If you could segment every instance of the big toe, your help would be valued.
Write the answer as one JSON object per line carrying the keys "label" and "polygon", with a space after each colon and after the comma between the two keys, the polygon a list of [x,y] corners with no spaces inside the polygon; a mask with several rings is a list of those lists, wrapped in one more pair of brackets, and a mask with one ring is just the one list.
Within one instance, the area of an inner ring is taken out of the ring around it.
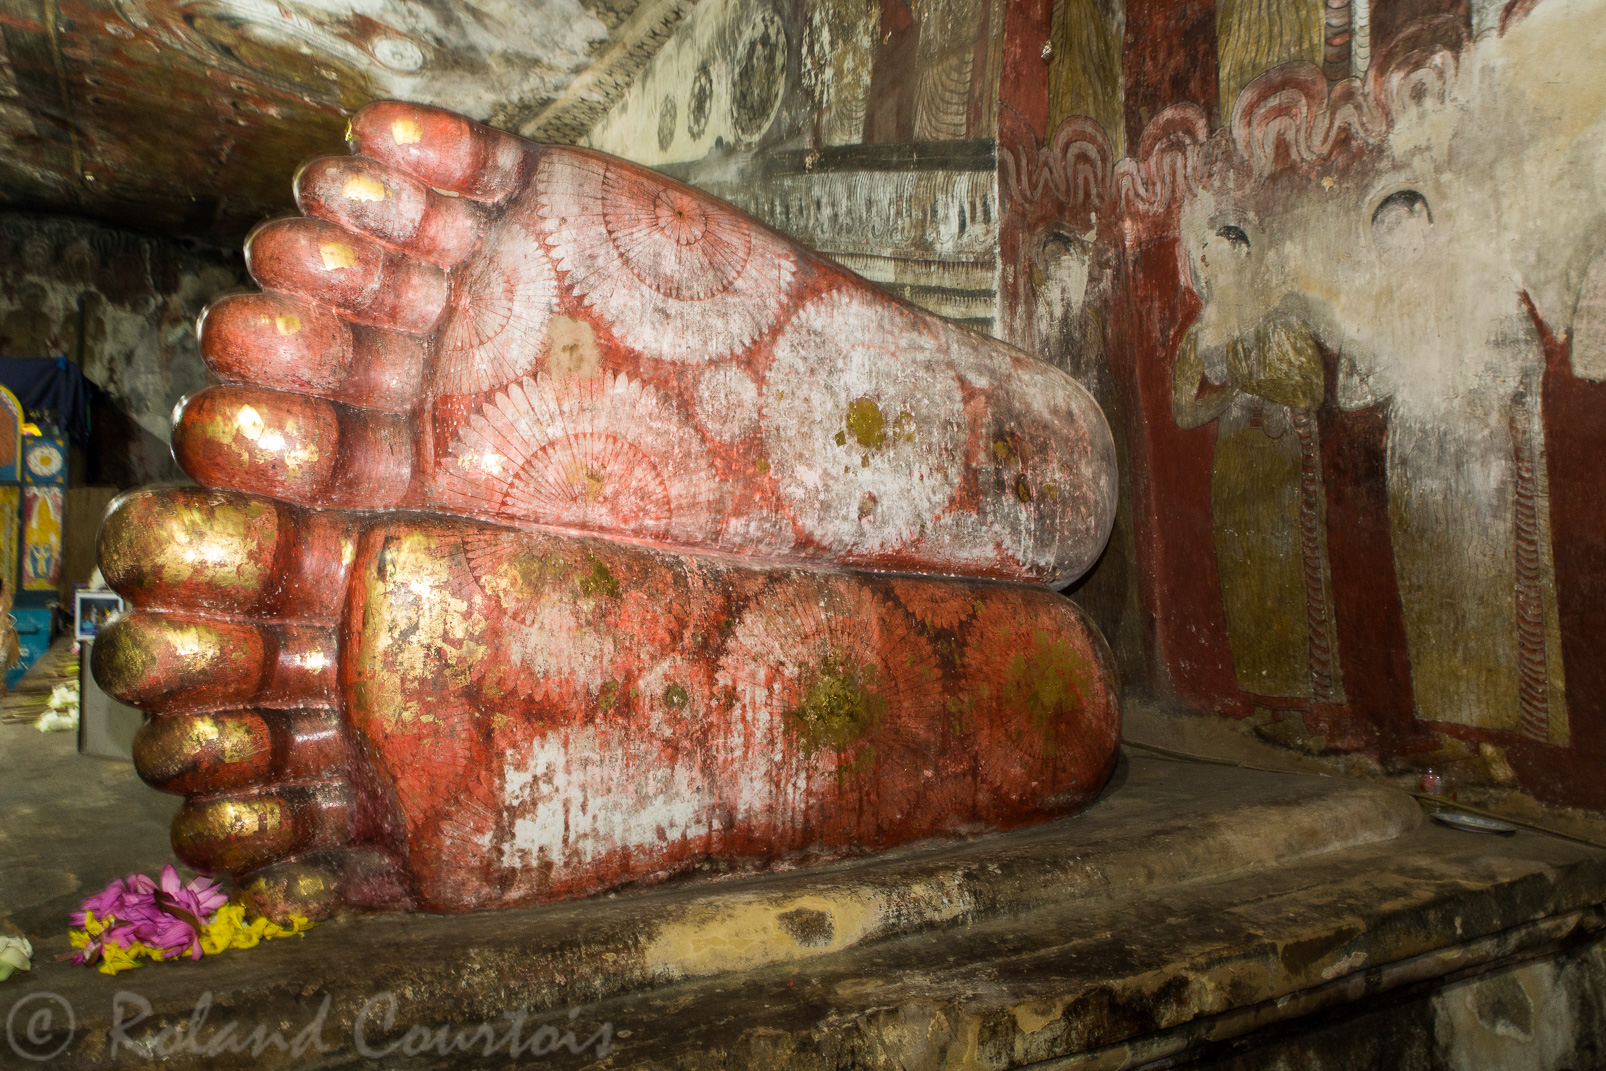
{"label": "big toe", "polygon": [[349,138],[360,153],[413,176],[432,188],[487,203],[502,203],[521,190],[528,179],[535,147],[522,139],[442,109],[396,101],[380,101],[362,108],[352,119]]}
{"label": "big toe", "polygon": [[392,508],[404,503],[413,475],[413,427],[405,415],[364,411],[322,398],[241,385],[223,385],[205,390],[183,402],[174,422],[173,453],[181,467],[202,486],[248,492],[311,507]]}

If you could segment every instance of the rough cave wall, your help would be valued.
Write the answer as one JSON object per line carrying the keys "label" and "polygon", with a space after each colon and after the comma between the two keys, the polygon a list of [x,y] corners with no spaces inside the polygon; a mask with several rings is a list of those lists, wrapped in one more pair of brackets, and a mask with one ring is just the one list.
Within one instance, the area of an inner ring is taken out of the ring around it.
{"label": "rough cave wall", "polygon": [[987,0],[702,0],[638,78],[593,128],[583,143],[655,167],[722,197],[914,303],[988,333],[996,321],[997,225],[995,165],[996,108],[1002,3]]}
{"label": "rough cave wall", "polygon": [[509,0],[312,0],[55,0],[47,4],[0,0],[0,206],[42,210],[68,208],[78,215],[236,242],[263,216],[292,208],[290,179],[297,164],[311,156],[342,151],[342,132],[351,113],[371,99],[390,98],[431,102],[543,141],[571,142],[583,134],[652,56],[697,0],[550,0],[536,5]]}
{"label": "rough cave wall", "polygon": [[1006,39],[1000,125],[1001,335],[1109,382],[1107,410],[1125,438],[1128,503],[1113,547],[1082,592],[1135,680],[1196,709],[1251,720],[1267,737],[1311,751],[1366,754],[1397,770],[1433,765],[1456,784],[1517,787],[1545,802],[1606,810],[1606,670],[1596,653],[1606,634],[1606,491],[1597,461],[1606,442],[1606,257],[1606,95],[1593,68],[1606,46],[1606,7],[1597,0],[1551,0],[1509,5],[1453,0],[1205,0],[1037,3],[1012,5]]}
{"label": "rough cave wall", "polygon": [[215,294],[247,282],[239,254],[202,244],[139,235],[69,218],[0,212],[0,339],[7,356],[49,358],[63,355],[80,364],[84,375],[107,392],[110,403],[94,407],[86,482],[128,486],[180,476],[167,446],[173,407],[182,396],[203,386],[207,377],[194,336],[196,317]]}

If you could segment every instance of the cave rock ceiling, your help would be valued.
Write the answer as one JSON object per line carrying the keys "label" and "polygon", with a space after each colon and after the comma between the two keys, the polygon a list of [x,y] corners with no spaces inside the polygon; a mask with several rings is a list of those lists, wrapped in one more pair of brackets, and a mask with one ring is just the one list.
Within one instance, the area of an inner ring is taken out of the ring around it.
{"label": "cave rock ceiling", "polygon": [[31,0],[0,0],[0,206],[77,213],[119,223],[233,241],[261,217],[290,208],[290,176],[304,157],[341,150],[347,116],[368,100],[391,97],[435,103],[547,141],[576,142],[656,52],[697,0]]}

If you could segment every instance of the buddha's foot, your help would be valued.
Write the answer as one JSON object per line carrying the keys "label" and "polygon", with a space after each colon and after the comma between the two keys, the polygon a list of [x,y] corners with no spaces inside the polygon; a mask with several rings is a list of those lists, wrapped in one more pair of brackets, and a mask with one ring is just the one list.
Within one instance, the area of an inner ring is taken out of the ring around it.
{"label": "buddha's foot", "polygon": [[359,155],[313,161],[297,176],[297,197],[307,216],[264,224],[247,243],[250,271],[269,292],[225,298],[203,319],[202,349],[213,370],[230,380],[189,400],[175,431],[175,455],[198,482],[320,507],[421,509],[522,526],[552,526],[763,558],[1057,583],[1076,577],[1097,558],[1114,516],[1116,470],[1111,436],[1097,405],[1073,379],[1002,344],[913,309],[720,202],[647,170],[583,149],[538,146],[436,109],[386,102],[360,111],[351,130]]}
{"label": "buddha's foot", "polygon": [[549,900],[662,877],[712,859],[740,867],[874,850],[925,837],[1005,828],[1075,810],[1101,789],[1117,754],[1118,710],[1106,645],[1071,602],[1041,588],[743,564],[738,560],[407,513],[310,512],[244,494],[170,488],[132,493],[115,504],[102,531],[101,568],[132,609],[96,641],[93,670],[107,691],[152,713],[135,744],[139,772],[154,786],[189,797],[173,823],[175,850],[195,868],[234,875],[269,911],[320,911],[338,902],[457,911]]}

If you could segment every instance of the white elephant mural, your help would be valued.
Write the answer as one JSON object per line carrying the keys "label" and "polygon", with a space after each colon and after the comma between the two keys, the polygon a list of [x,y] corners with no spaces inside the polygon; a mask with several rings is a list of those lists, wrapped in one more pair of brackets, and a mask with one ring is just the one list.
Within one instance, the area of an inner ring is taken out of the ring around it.
{"label": "white elephant mural", "polygon": [[[1606,104],[1606,0],[1548,0],[1501,35],[1490,33],[1457,58],[1443,54],[1424,67],[1329,92],[1314,68],[1275,70],[1247,89],[1234,109],[1231,152],[1217,140],[1191,149],[1179,220],[1184,271],[1204,306],[1178,357],[1200,363],[1206,384],[1226,384],[1232,396],[1207,411],[1192,407],[1198,372],[1176,373],[1178,422],[1218,419],[1244,424],[1266,407],[1218,355],[1262,346],[1270,325],[1312,337],[1338,358],[1334,391],[1339,409],[1387,408],[1386,472],[1390,533],[1418,717],[1566,743],[1569,735],[1553,566],[1542,397],[1547,344],[1563,346],[1574,328],[1572,373],[1594,379],[1606,372]],[[1158,198],[1157,188],[1136,166],[1124,163],[1127,196]],[[1306,383],[1305,398],[1271,399],[1292,419],[1322,392]]]}

